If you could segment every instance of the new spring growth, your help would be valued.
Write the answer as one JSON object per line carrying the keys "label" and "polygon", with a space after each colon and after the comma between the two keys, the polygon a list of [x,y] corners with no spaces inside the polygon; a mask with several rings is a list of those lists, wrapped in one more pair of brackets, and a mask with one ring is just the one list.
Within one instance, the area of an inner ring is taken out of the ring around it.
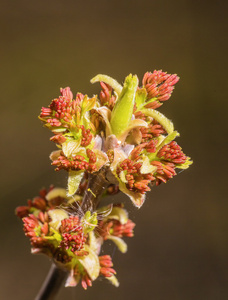
{"label": "new spring growth", "polygon": [[28,205],[17,207],[16,214],[23,219],[25,235],[31,240],[32,253],[43,253],[52,259],[56,265],[68,271],[66,286],[75,286],[80,282],[85,289],[100,276],[107,278],[113,285],[118,286],[118,282],[110,255],[101,255],[102,245],[108,240],[114,243],[123,254],[127,251],[127,244],[123,238],[133,236],[134,223],[128,218],[128,213],[122,204],[116,205],[112,204],[99,208],[99,201],[109,195],[114,195],[120,191],[126,194],[135,206],[140,208],[144,202],[146,194],[152,186],[167,182],[176,175],[178,169],[186,169],[193,163],[175,140],[179,135],[172,122],[158,110],[169,100],[179,77],[175,74],[169,74],[160,70],[152,72],[146,72],[140,84],[137,76],[131,74],[126,77],[122,85],[112,78],[106,75],[99,74],[92,79],[92,83],[100,82],[101,90],[99,94],[92,97],[78,93],[74,96],[69,87],[60,90],[61,95],[51,101],[50,106],[42,108],[39,118],[52,133],[51,141],[57,145],[57,150],[51,153],[50,158],[56,171],[65,170],[68,174],[68,190],[52,187],[48,190],[42,190],[38,197],[28,201]]}
{"label": "new spring growth", "polygon": [[[117,186],[123,192],[128,195],[134,204],[139,208],[143,204],[146,192],[150,190],[150,186],[154,184],[158,185],[162,182],[166,182],[177,174],[175,169],[186,169],[192,163],[189,157],[184,155],[179,145],[173,146],[172,141],[180,135],[174,128],[173,123],[158,110],[170,97],[179,78],[176,74],[168,74],[156,69],[153,73],[149,72],[145,73],[141,86],[136,75],[129,74],[122,85],[109,76],[100,74],[94,77],[91,82],[100,82],[102,90],[99,95],[91,97],[78,93],[75,100],[69,87],[61,90],[61,96],[53,100],[48,108],[42,108],[40,118],[44,123],[55,135],[50,139],[56,143],[59,150],[53,152],[50,157],[57,171],[63,169],[68,171],[68,196],[75,195],[85,175],[98,173],[101,169],[105,168],[109,183]],[[170,154],[161,156],[165,148]],[[178,160],[177,153],[181,153],[182,160]]]}

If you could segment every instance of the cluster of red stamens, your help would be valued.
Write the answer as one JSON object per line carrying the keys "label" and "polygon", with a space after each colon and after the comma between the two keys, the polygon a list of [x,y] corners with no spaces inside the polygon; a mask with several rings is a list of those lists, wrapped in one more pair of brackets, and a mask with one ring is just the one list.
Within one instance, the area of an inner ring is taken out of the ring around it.
{"label": "cluster of red stamens", "polygon": [[158,142],[157,140],[150,140],[150,141],[140,144],[134,148],[130,155],[130,159],[136,161],[140,159],[140,154],[141,154],[143,150],[145,150],[149,153],[155,153],[156,151],[156,146]]}
{"label": "cluster of red stamens", "polygon": [[117,98],[113,95],[112,94],[113,89],[107,84],[103,83],[105,82],[100,82],[101,87],[102,89],[99,96],[101,103],[101,104],[106,106],[110,109],[112,110],[114,106],[116,99]]}
{"label": "cluster of red stamens", "polygon": [[179,77],[175,74],[167,74],[167,73],[160,70],[156,71],[156,69],[153,73],[147,72],[144,76],[142,81],[143,85],[146,89],[148,95],[148,99],[155,98],[160,101],[165,101],[169,99],[174,88],[174,85],[179,81]]}
{"label": "cluster of red stamens", "polygon": [[142,143],[147,142],[152,139],[152,138],[157,137],[162,134],[164,134],[166,133],[162,126],[156,121],[154,119],[148,126],[147,128],[144,127],[140,128],[140,130],[142,134]]}
{"label": "cluster of red stamens", "polygon": [[71,216],[67,219],[65,219],[61,221],[61,225],[59,229],[63,239],[60,244],[62,248],[69,249],[73,252],[82,250],[87,238],[87,234],[86,236],[83,231],[83,227],[82,227],[79,219],[78,216]]}
{"label": "cluster of red stamens", "polygon": [[122,224],[118,221],[114,221],[112,235],[119,237],[123,237],[124,236],[129,237],[133,237],[134,235],[133,230],[136,224],[129,219],[128,219],[127,223],[123,224]]}
{"label": "cluster of red stamens", "polygon": [[158,185],[162,182],[166,183],[166,182],[174,176],[176,175],[175,168],[175,164],[168,162],[162,161],[164,162],[156,161],[157,160],[151,162],[151,164],[157,168],[157,169],[154,175],[156,179],[156,185]]}
{"label": "cluster of red stamens", "polygon": [[48,108],[42,107],[40,116],[41,118],[45,118],[47,123],[48,123],[53,127],[57,127],[61,126],[68,127],[66,124],[72,120],[73,116],[76,112],[76,102],[71,100],[71,99],[60,96],[60,97],[53,100],[52,101]]}
{"label": "cluster of red stamens", "polygon": [[151,189],[148,186],[149,182],[155,179],[152,174],[141,174],[140,169],[143,163],[135,161],[137,162],[135,162],[130,159],[125,159],[125,160],[121,162],[118,166],[116,171],[119,177],[121,172],[122,171],[126,172],[125,177],[127,181],[126,185],[129,190],[143,194]]}
{"label": "cluster of red stamens", "polygon": [[69,171],[70,170],[74,170],[76,171],[81,170],[85,170],[90,172],[91,173],[97,171],[97,168],[95,164],[90,161],[95,161],[94,153],[88,152],[91,158],[89,162],[87,162],[83,156],[79,155],[72,157],[72,159],[69,159],[65,156],[63,154],[58,157],[57,159],[52,162],[52,165],[57,166],[56,171],[58,171],[62,169]]}
{"label": "cluster of red stamens", "polygon": [[57,134],[53,136],[49,139],[52,141],[60,145],[64,143],[66,141],[66,137],[65,139],[64,135],[60,134]]}
{"label": "cluster of red stamens", "polygon": [[81,282],[82,287],[86,290],[89,285],[91,287],[92,285],[92,281],[86,271],[85,273],[82,277]]}
{"label": "cluster of red stamens", "polygon": [[103,275],[105,277],[110,277],[115,274],[116,274],[116,272],[112,267],[113,265],[111,257],[108,255],[102,255],[104,256],[99,256],[100,268],[101,266],[100,271],[100,275]]}
{"label": "cluster of red stamens", "polygon": [[81,277],[81,283],[82,287],[86,290],[88,286],[91,287],[92,285],[92,281],[89,276],[87,272],[86,271],[85,269],[83,273],[82,273],[79,266],[77,264],[74,269],[74,275],[77,279],[77,277]]}
{"label": "cluster of red stamens", "polygon": [[157,155],[158,157],[172,162],[176,164],[182,164],[186,162],[187,158],[185,154],[183,152],[181,147],[174,141],[172,141],[172,142],[166,145],[161,148]]}
{"label": "cluster of red stamens", "polygon": [[81,129],[82,137],[81,142],[81,146],[85,147],[89,145],[93,137],[93,136],[90,129],[84,129],[86,128],[82,125],[81,125],[76,126]]}
{"label": "cluster of red stamens", "polygon": [[133,237],[134,235],[133,230],[135,226],[135,222],[134,224],[129,218],[127,222],[128,223],[122,224],[117,220],[111,219],[110,219],[103,221],[102,219],[99,223],[98,229],[99,227],[99,233],[103,238],[105,241],[110,235],[115,236],[120,237],[120,238],[124,236],[129,237]]}
{"label": "cluster of red stamens", "polygon": [[54,129],[59,127],[63,127],[67,128],[74,127],[74,120],[76,115],[80,114],[81,109],[80,104],[84,96],[81,94],[77,94],[77,96],[75,100],[73,100],[73,96],[72,93],[69,88],[65,88],[67,89],[61,89],[61,94],[63,95],[58,98],[53,99],[51,103],[48,108],[42,107],[40,117],[44,121],[45,119],[46,124],[50,126]]}
{"label": "cluster of red stamens", "polygon": [[49,190],[44,188],[39,191],[39,196],[34,197],[32,200],[30,198],[27,202],[27,206],[20,206],[16,208],[16,215],[21,218],[27,217],[30,214],[34,212],[34,210],[36,210],[44,212],[56,207],[64,203],[65,201],[66,200],[62,197],[58,196],[53,198],[48,201],[47,202],[46,197],[47,193],[51,191],[54,187],[55,186],[50,186]]}
{"label": "cluster of red stamens", "polygon": [[95,153],[90,149],[86,149],[86,153],[89,159],[89,163],[92,164],[96,163],[97,158]]}
{"label": "cluster of red stamens", "polygon": [[25,235],[29,237],[32,246],[37,248],[41,247],[41,249],[44,245],[46,241],[44,238],[48,233],[49,232],[49,228],[48,221],[49,223],[49,218],[47,213],[40,212],[37,218],[32,213],[28,216],[23,218]]}

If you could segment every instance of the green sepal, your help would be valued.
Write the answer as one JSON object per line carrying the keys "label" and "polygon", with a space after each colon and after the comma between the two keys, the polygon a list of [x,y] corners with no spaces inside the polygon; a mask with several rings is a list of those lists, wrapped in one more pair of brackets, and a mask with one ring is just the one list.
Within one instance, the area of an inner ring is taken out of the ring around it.
{"label": "green sepal", "polygon": [[131,74],[126,77],[122,91],[116,102],[111,114],[111,118],[110,122],[112,133],[118,138],[127,128],[132,118],[133,111],[135,99],[135,95],[138,85],[138,79],[136,75]]}

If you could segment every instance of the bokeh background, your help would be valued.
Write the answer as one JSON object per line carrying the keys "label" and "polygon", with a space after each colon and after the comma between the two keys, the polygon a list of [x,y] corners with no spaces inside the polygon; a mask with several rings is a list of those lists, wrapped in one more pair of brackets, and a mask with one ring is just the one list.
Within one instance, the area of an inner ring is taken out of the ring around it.
{"label": "bokeh background", "polygon": [[140,210],[135,209],[126,197],[120,196],[128,205],[131,217],[137,224],[134,238],[128,240],[129,251],[124,255],[114,250],[112,254],[120,285],[117,289],[104,280],[95,281],[92,287],[85,292],[81,287],[62,289],[56,299],[106,299],[203,300],[228,299],[228,264],[227,133],[227,13],[228,1],[164,0],[143,0],[139,1],[111,0],[82,1],[72,0],[19,0],[9,1],[0,0],[0,21],[1,40],[0,47],[1,106],[0,113],[1,131],[1,200],[0,290],[0,299],[30,300],[34,298],[50,266],[50,262],[44,256],[31,256],[29,242],[22,232],[22,223],[14,214],[15,207],[26,203],[27,199],[37,195],[39,189],[52,183],[63,188],[66,184],[66,172],[55,173],[48,156],[55,147],[49,140],[50,134],[37,119],[41,106],[47,106],[54,97],[58,96],[60,87],[70,86],[75,93],[79,91],[91,95],[99,91],[98,85],[91,85],[89,80],[98,73],[107,74],[122,82],[129,73],[137,74],[141,79],[145,72],[157,69],[178,74],[181,78],[171,98],[160,110],[172,119],[181,135],[178,142],[186,153],[193,158],[195,164],[168,183],[153,189],[147,196],[147,201]]}

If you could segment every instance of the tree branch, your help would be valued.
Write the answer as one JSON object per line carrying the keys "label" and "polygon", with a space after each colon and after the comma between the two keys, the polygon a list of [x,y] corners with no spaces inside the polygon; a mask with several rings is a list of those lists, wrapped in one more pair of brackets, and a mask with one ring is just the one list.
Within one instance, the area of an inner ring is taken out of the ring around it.
{"label": "tree branch", "polygon": [[82,210],[85,212],[89,210],[91,211],[95,211],[100,201],[100,197],[104,190],[108,185],[108,180],[107,182],[106,175],[107,169],[104,167],[99,171],[95,173],[91,174],[89,174],[89,180],[88,185],[86,191],[85,190],[84,195],[81,206]]}

